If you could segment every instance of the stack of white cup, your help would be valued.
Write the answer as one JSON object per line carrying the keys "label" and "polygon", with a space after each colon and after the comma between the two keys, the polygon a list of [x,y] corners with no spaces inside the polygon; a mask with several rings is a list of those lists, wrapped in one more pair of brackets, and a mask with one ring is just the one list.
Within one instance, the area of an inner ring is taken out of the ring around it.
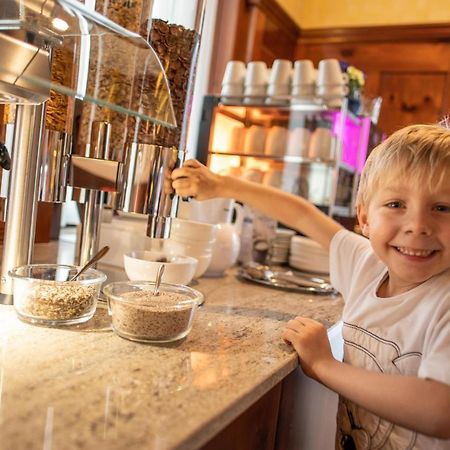
{"label": "stack of white cup", "polygon": [[266,96],[268,75],[268,71],[266,63],[261,61],[253,61],[248,63],[244,81],[244,103],[249,104],[256,104],[264,102]]}
{"label": "stack of white cup", "polygon": [[338,59],[324,59],[319,62],[317,80],[316,94],[322,101],[324,103],[331,107],[341,107],[343,97],[348,94],[348,75],[342,72]]}
{"label": "stack of white cup", "polygon": [[292,71],[292,65],[291,61],[282,59],[276,59],[273,63],[270,74],[267,90],[267,95],[266,104],[274,104],[287,103],[290,92],[290,87]]}
{"label": "stack of white cup", "polygon": [[223,103],[237,103],[241,102],[244,92],[244,80],[246,72],[246,68],[244,63],[240,61],[228,61],[223,77],[221,95]]}
{"label": "stack of white cup", "polygon": [[165,248],[170,252],[175,254],[194,257],[198,260],[198,264],[193,278],[201,277],[207,269],[211,261],[213,246],[216,240],[217,226],[215,225],[184,219],[174,218],[172,222],[170,238],[165,243]]}
{"label": "stack of white cup", "polygon": [[295,104],[310,103],[314,100],[316,76],[317,74],[313,64],[311,60],[305,60],[299,60],[295,61],[293,71],[291,93],[291,103]]}
{"label": "stack of white cup", "polygon": [[288,131],[286,127],[278,126],[272,126],[268,131],[266,140],[264,153],[269,156],[281,157],[285,155],[286,148],[287,144],[288,135]]}

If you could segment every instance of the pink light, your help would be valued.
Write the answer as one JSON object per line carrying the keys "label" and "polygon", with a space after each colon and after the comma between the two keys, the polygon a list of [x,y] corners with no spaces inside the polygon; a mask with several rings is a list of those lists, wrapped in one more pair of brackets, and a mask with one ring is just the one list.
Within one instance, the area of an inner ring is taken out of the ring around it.
{"label": "pink light", "polygon": [[[353,119],[346,115],[344,123],[344,127],[342,139],[342,162],[356,170],[360,173],[364,165],[366,159],[370,128],[370,118],[368,117]],[[336,135],[339,135],[339,129],[341,117],[341,112],[334,112],[332,132]]]}

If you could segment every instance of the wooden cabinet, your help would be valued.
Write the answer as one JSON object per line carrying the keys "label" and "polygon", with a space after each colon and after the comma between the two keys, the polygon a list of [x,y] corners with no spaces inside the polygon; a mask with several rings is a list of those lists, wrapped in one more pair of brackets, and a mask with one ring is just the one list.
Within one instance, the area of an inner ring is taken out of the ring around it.
{"label": "wooden cabinet", "polygon": [[280,401],[281,397],[282,383],[279,383],[243,413],[208,443],[199,450],[273,450],[275,446]]}
{"label": "wooden cabinet", "polygon": [[379,27],[359,27],[340,29],[306,30],[302,32],[297,46],[296,57],[310,59],[316,64],[323,58],[336,58],[347,62],[363,70],[367,75],[365,93],[369,96],[381,96],[383,100],[380,118],[380,128],[388,134],[404,126],[415,123],[434,123],[450,112],[450,24],[439,25],[422,25]]}

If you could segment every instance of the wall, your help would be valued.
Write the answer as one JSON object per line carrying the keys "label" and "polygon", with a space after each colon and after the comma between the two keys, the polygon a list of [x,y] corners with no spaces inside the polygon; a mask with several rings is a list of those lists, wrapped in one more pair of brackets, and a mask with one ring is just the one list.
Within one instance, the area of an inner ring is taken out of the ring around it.
{"label": "wall", "polygon": [[450,22],[450,11],[449,0],[368,0],[364,0],[357,2],[353,0],[316,0],[312,1],[298,0],[276,0],[289,14],[302,29],[337,27],[383,25],[392,25],[426,23],[437,23]]}

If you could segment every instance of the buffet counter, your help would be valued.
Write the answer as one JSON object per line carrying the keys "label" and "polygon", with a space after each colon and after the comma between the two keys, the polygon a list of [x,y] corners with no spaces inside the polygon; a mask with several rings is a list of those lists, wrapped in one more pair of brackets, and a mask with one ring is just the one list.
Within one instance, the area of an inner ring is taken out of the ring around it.
{"label": "buffet counter", "polygon": [[296,354],[281,338],[282,329],[287,321],[297,315],[303,315],[319,320],[329,327],[340,318],[343,301],[338,297],[310,296],[276,290],[237,280],[233,270],[226,277],[213,279],[202,278],[191,286],[205,294],[206,302],[196,313],[192,331],[184,340],[171,344],[149,345],[124,340],[111,332],[109,314],[104,306],[98,307],[95,317],[85,324],[62,329],[31,326],[18,320],[12,307],[0,305],[0,450],[28,449],[63,450],[67,449],[126,450],[140,449],[159,450],[212,448],[207,445],[290,374],[298,365]]}

